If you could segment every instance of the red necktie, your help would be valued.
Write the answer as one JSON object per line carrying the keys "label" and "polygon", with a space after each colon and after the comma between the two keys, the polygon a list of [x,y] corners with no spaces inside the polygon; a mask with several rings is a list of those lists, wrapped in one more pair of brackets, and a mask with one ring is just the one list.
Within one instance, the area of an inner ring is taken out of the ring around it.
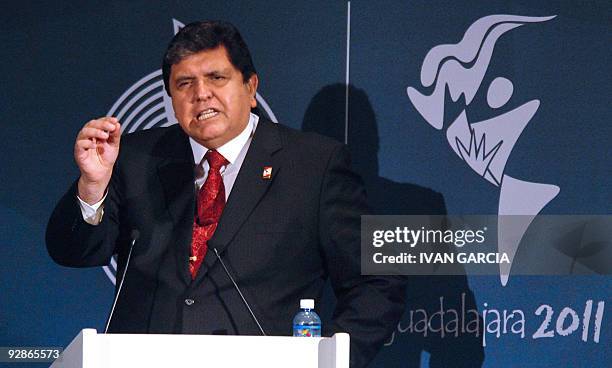
{"label": "red necktie", "polygon": [[197,212],[194,219],[191,250],[191,256],[189,260],[189,270],[194,280],[207,251],[207,243],[212,237],[216,229],[217,225],[225,204],[225,190],[222,178],[220,172],[220,168],[229,163],[221,154],[214,150],[210,150],[206,153],[205,158],[208,162],[210,167],[206,181],[199,190],[197,200]]}

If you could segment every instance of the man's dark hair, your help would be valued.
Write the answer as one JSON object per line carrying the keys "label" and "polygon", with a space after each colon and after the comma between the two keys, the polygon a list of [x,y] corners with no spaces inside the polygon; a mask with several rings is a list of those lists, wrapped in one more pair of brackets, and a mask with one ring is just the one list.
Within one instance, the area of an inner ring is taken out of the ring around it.
{"label": "man's dark hair", "polygon": [[163,77],[166,91],[170,96],[169,80],[170,76],[171,66],[178,63],[186,57],[202,51],[211,50],[221,46],[226,48],[229,60],[235,68],[239,70],[242,74],[244,83],[248,82],[249,78],[256,73],[248,48],[241,36],[237,28],[229,22],[219,21],[200,21],[191,23],[183,27],[173,38],[169,44],[163,59],[162,67]]}

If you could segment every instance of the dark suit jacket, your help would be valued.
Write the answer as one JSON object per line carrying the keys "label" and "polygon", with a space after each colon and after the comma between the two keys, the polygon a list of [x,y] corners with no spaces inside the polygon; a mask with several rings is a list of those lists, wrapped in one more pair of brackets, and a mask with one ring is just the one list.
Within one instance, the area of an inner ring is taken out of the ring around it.
{"label": "dark suit jacket", "polygon": [[[51,216],[47,230],[47,247],[50,255],[58,264],[79,267],[107,265],[113,254],[118,254],[118,276],[124,268],[132,229],[138,229],[140,233],[110,327],[111,332],[227,334],[260,335],[258,329],[211,249],[217,248],[268,335],[288,335],[301,298],[320,298],[325,279],[329,278],[338,300],[331,325],[324,327],[324,334],[347,331],[351,336],[351,366],[362,366],[369,362],[393,330],[403,311],[404,305],[403,280],[391,277],[366,277],[360,275],[360,214],[366,213],[365,194],[359,177],[351,171],[346,146],[318,135],[302,133],[260,118],[258,126],[215,233],[208,245],[209,250],[195,281],[191,281],[188,265],[195,205],[194,164],[188,138],[178,125],[131,134],[122,138],[120,152],[105,201],[104,216],[99,226],[91,226],[83,221],[76,199],[76,183],[62,198]],[[268,180],[261,178],[264,166],[273,167],[272,178]],[[188,306],[186,299],[196,301]]]}

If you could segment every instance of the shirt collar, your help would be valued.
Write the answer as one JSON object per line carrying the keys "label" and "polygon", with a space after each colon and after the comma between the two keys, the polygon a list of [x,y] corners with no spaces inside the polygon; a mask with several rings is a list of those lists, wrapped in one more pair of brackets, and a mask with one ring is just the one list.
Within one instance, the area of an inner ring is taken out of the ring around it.
{"label": "shirt collar", "polygon": [[[216,150],[228,160],[230,164],[234,163],[245,145],[254,132],[257,126],[259,118],[256,114],[250,113],[249,120],[244,130],[240,134]],[[192,149],[195,164],[200,164],[204,156],[209,149],[198,143],[193,138],[189,137],[190,144]]]}

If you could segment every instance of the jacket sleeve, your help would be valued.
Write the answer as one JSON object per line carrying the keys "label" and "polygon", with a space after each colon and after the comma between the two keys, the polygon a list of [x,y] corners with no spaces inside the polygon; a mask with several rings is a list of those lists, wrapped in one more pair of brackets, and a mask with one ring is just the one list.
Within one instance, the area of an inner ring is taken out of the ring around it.
{"label": "jacket sleeve", "polygon": [[64,266],[79,267],[103,266],[108,264],[113,254],[117,253],[116,245],[119,234],[119,211],[120,199],[117,175],[115,170],[109,184],[108,193],[104,203],[104,214],[101,221],[98,225],[91,225],[84,221],[77,199],[77,181],[75,181],[56,206],[49,220],[46,231],[46,242],[48,253],[55,262]]}
{"label": "jacket sleeve", "polygon": [[319,231],[326,265],[337,300],[337,304],[332,319],[331,333],[346,332],[350,334],[351,342],[350,367],[364,367],[371,361],[395,328],[404,311],[405,305],[405,278],[400,276],[371,276],[361,275],[360,244],[360,216],[368,213],[365,191],[360,177],[350,169],[350,160],[347,148],[342,145],[337,147],[330,157],[321,189],[320,216]]}

